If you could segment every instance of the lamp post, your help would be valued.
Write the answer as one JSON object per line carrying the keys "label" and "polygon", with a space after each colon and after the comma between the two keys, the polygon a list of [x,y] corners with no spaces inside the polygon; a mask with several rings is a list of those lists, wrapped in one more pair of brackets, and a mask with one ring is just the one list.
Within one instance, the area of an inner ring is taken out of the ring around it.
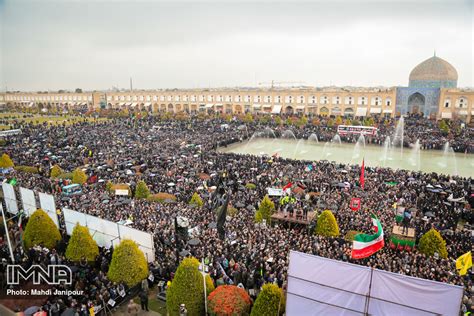
{"label": "lamp post", "polygon": [[205,315],[207,315],[207,296],[206,277],[208,270],[209,272],[208,266],[204,264],[204,259],[202,259],[201,263],[199,266],[199,270],[203,277],[204,291],[205,312]]}

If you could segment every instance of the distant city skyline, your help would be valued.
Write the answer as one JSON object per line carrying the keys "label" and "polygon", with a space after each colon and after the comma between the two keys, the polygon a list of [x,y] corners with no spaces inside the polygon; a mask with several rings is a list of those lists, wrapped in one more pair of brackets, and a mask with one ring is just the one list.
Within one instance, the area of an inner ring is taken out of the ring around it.
{"label": "distant city skyline", "polygon": [[419,1],[369,1],[356,3],[349,1],[273,2],[167,2],[63,1],[0,1],[0,40],[1,44],[0,65],[0,90],[41,91],[73,90],[79,88],[86,90],[128,89],[131,76],[135,89],[169,89],[239,87],[263,87],[272,81],[297,82],[301,85],[322,87],[331,85],[360,87],[391,86],[407,86],[409,73],[418,64],[436,54],[453,65],[458,71],[458,87],[474,87],[474,27],[473,1],[465,0]]}

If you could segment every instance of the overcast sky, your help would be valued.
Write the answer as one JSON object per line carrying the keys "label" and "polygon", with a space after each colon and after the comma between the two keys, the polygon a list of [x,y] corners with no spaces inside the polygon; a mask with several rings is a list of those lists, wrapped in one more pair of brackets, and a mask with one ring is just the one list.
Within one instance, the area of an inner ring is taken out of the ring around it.
{"label": "overcast sky", "polygon": [[433,55],[435,49],[438,56],[448,61],[457,69],[459,77],[458,87],[474,86],[473,55],[474,0],[369,1],[364,3],[354,1],[272,2],[185,2],[181,1],[167,2],[135,1],[131,2],[97,1],[38,1],[0,0],[1,41],[0,68],[0,88],[11,90],[105,89],[113,87],[129,88],[129,78],[133,77],[134,88],[152,89],[159,88],[194,88],[234,86],[256,86],[259,82],[280,81],[301,82],[306,85],[319,86],[335,85],[376,86],[408,85],[408,74],[414,66]]}

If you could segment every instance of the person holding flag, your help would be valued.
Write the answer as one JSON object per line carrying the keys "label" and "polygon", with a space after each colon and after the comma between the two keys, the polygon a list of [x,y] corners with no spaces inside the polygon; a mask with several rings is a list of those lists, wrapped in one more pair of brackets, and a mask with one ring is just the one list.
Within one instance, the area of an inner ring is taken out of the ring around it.
{"label": "person holding flag", "polygon": [[355,235],[353,242],[351,256],[354,259],[360,259],[368,257],[384,247],[384,235],[382,227],[379,219],[373,214],[371,215],[372,219],[373,227],[375,233],[371,235],[362,233]]}

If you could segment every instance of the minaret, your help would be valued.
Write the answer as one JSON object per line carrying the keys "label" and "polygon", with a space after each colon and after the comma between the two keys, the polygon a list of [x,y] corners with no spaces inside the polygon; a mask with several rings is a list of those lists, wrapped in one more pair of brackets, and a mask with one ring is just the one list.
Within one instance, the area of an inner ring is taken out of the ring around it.
{"label": "minaret", "polygon": [[132,77],[130,77],[130,91],[133,91]]}

